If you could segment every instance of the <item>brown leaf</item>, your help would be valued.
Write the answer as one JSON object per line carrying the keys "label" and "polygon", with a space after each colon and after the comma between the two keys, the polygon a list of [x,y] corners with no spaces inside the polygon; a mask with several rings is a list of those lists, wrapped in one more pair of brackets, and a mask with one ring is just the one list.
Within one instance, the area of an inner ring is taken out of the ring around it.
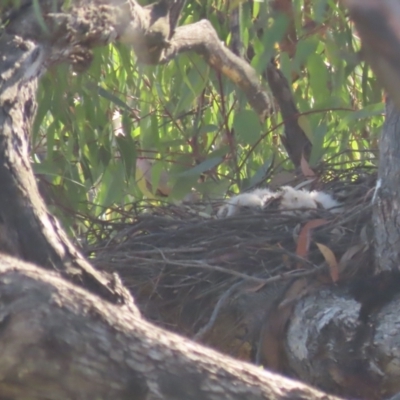
{"label": "brown leaf", "polygon": [[316,243],[316,244],[320,251],[323,255],[329,267],[331,279],[335,284],[339,279],[339,266],[338,264],[335,256],[331,249],[326,246],[325,245],[320,243]]}
{"label": "brown leaf", "polygon": [[311,231],[315,228],[323,225],[329,222],[324,219],[315,219],[306,223],[300,232],[298,238],[296,251],[296,255],[303,258],[307,258],[311,237]]}
{"label": "brown leaf", "polygon": [[305,158],[303,153],[302,155],[300,164],[301,170],[303,174],[306,178],[315,178],[316,176],[314,172],[311,168],[309,164]]}
{"label": "brown leaf", "polygon": [[363,242],[358,244],[354,245],[347,249],[345,253],[342,256],[339,262],[339,270],[342,275],[345,270],[346,270],[349,262],[353,259],[355,255],[365,250],[366,246]]}

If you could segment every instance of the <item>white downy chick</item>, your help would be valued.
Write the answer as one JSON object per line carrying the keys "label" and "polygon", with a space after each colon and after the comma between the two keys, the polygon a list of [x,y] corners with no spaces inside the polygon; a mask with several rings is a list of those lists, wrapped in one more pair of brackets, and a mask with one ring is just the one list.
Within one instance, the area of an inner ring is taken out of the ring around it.
{"label": "white downy chick", "polygon": [[271,198],[276,196],[276,193],[271,191],[270,189],[264,188],[258,188],[249,193],[256,195],[263,200],[267,200]]}
{"label": "white downy chick", "polygon": [[262,189],[260,188],[250,192],[237,195],[226,201],[224,205],[220,207],[217,213],[218,218],[223,218],[233,216],[240,212],[241,209],[246,208],[257,210],[262,210],[268,203],[272,199],[280,199],[279,209],[283,211],[286,215],[295,215],[301,212],[304,214],[305,210],[315,210],[321,207],[332,212],[338,213],[343,211],[341,204],[328,193],[320,191],[309,191],[302,189],[295,189],[289,186],[283,186],[278,192],[274,192],[266,188]]}
{"label": "white downy chick", "polygon": [[225,204],[218,210],[217,215],[219,218],[223,218],[232,216],[238,213],[240,209],[246,207],[252,209],[257,209],[261,210],[263,206],[264,202],[260,197],[253,193],[243,193],[229,199],[226,204]]}
{"label": "white downy chick", "polygon": [[313,197],[312,197],[310,192],[303,190],[297,190],[289,186],[283,186],[281,189],[281,199],[279,207],[282,210],[289,210],[284,214],[292,215],[296,215],[296,210],[313,209],[317,209],[317,203]]}
{"label": "white downy chick", "polygon": [[[312,209],[316,209],[320,207],[335,213],[339,213],[343,211],[340,203],[329,194],[325,192],[315,190],[310,192],[305,190],[297,190],[288,186],[283,186],[282,191],[280,209],[285,210]],[[286,214],[295,214],[295,211],[290,211]]]}
{"label": "white downy chick", "polygon": [[324,209],[328,210],[333,213],[339,213],[343,211],[343,209],[342,204],[335,199],[328,193],[322,191],[318,191],[314,190],[314,191],[310,192],[311,197],[316,201],[318,205],[322,206]]}

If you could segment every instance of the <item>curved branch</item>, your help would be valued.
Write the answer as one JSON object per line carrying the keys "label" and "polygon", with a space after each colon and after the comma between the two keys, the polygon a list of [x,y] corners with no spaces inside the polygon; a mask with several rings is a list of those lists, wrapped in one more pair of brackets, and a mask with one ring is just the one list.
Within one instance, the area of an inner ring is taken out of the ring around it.
{"label": "curved branch", "polygon": [[0,347],[2,356],[0,390],[3,398],[89,399],[182,399],[223,400],[227,399],[326,400],[338,399],[301,384],[262,370],[249,364],[239,362],[196,344],[178,335],[166,332],[144,321],[138,313],[107,303],[62,280],[52,273],[44,275],[40,269],[10,257],[0,256],[0,304],[1,324]]}
{"label": "curved branch", "polygon": [[166,62],[174,58],[179,54],[190,51],[194,51],[203,56],[210,65],[233,81],[245,94],[250,104],[263,121],[269,115],[271,107],[269,96],[261,84],[260,80],[255,71],[246,61],[237,56],[232,52],[220,41],[216,32],[208,20],[201,20],[199,22],[177,28],[171,40],[169,47],[165,50],[162,62]]}

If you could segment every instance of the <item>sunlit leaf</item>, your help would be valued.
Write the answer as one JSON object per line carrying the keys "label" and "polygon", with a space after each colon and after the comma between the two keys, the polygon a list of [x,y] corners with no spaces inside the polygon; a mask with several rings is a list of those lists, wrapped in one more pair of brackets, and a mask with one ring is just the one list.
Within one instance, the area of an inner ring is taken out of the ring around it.
{"label": "sunlit leaf", "polygon": [[328,87],[328,73],[327,68],[322,57],[317,54],[312,54],[308,57],[307,66],[309,71],[310,77],[310,84],[313,91],[313,96],[316,102],[324,103],[330,98],[331,94]]}
{"label": "sunlit leaf", "polygon": [[333,282],[336,283],[339,279],[339,268],[338,263],[334,254],[330,248],[325,245],[320,243],[316,243],[317,246],[320,251],[324,257],[329,267],[330,275]]}

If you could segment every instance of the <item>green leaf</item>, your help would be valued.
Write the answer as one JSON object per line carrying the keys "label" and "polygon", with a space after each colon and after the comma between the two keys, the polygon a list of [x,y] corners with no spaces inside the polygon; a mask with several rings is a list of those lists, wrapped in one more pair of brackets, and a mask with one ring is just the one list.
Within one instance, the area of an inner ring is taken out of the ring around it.
{"label": "green leaf", "polygon": [[40,26],[43,31],[44,32],[48,35],[50,35],[50,32],[47,26],[43,17],[42,12],[40,5],[39,0],[33,0],[33,8],[35,15],[36,19]]}
{"label": "green leaf", "polygon": [[307,65],[310,75],[310,85],[312,89],[314,98],[316,103],[325,103],[330,97],[330,93],[328,87],[328,75],[327,68],[321,56],[317,54],[311,54],[308,59]]}
{"label": "green leaf", "polygon": [[235,114],[233,123],[233,127],[240,143],[245,144],[252,144],[259,139],[261,130],[261,124],[258,115],[252,110],[242,110]]}
{"label": "green leaf", "polygon": [[266,160],[251,178],[247,186],[243,187],[242,188],[243,191],[248,190],[248,189],[260,184],[267,173],[271,166],[274,159],[275,158],[271,157],[267,160]]}
{"label": "green leaf", "polygon": [[186,171],[182,172],[177,175],[179,177],[190,177],[194,176],[198,177],[200,174],[213,168],[220,164],[223,160],[223,158],[221,157],[211,157],[192,168]]}
{"label": "green leaf", "polygon": [[315,166],[321,159],[324,153],[324,140],[327,133],[327,128],[326,124],[322,123],[314,129],[313,134],[313,145],[309,163],[311,167],[312,166]]}
{"label": "green leaf", "polygon": [[131,109],[128,105],[119,98],[107,90],[100,87],[97,87],[97,91],[99,95],[110,101],[116,105],[130,111]]}
{"label": "green leaf", "polygon": [[375,116],[382,115],[384,114],[384,106],[381,102],[376,104],[371,104],[367,106],[360,110],[352,112],[348,112],[346,116],[342,119],[340,125],[339,123],[338,129],[342,129],[347,128],[349,123],[357,121]]}
{"label": "green leaf", "polygon": [[193,176],[187,177],[180,177],[175,183],[171,191],[170,196],[171,198],[179,200],[183,198],[189,193],[191,192],[193,187],[196,185],[198,177],[197,176]]}
{"label": "green leaf", "polygon": [[116,136],[116,141],[121,155],[121,159],[124,164],[126,177],[128,180],[134,172],[137,156],[136,146],[131,136],[130,135],[125,137],[121,136]]}
{"label": "green leaf", "polygon": [[98,194],[97,201],[100,205],[104,207],[108,207],[115,202],[118,202],[123,196],[123,192],[125,188],[124,176],[125,172],[122,163],[117,163],[111,167],[106,169],[101,180],[101,184],[99,188]]}
{"label": "green leaf", "polygon": [[310,55],[315,53],[317,48],[318,42],[315,37],[312,37],[306,40],[300,40],[296,47],[296,53],[294,58],[293,63],[296,68],[296,70],[300,71],[301,67],[305,64],[307,60]]}
{"label": "green leaf", "polygon": [[208,124],[201,127],[199,132],[200,134],[204,134],[217,131],[218,130],[218,126],[213,124]]}

